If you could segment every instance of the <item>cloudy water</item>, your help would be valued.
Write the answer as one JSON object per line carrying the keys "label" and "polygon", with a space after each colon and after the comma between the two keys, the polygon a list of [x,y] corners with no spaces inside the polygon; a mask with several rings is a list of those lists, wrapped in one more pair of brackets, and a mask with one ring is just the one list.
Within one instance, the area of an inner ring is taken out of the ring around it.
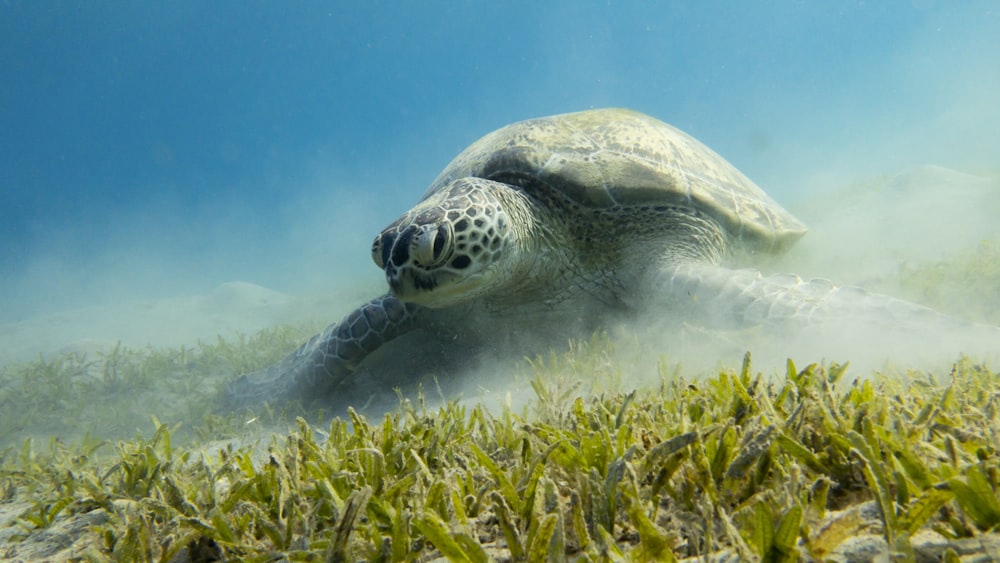
{"label": "cloudy water", "polygon": [[[441,169],[466,145],[501,125],[533,117],[608,106],[631,107],[675,125],[712,147],[814,228],[785,261],[767,267],[890,291],[883,282],[908,267],[967,254],[1000,236],[994,217],[1000,208],[1000,6],[995,2],[459,2],[359,2],[75,3],[8,0],[0,5],[0,347],[0,364],[50,353],[83,339],[171,345],[303,318],[332,321],[386,286],[370,257],[371,240],[385,225],[413,205]],[[308,296],[323,306],[283,307],[290,296]],[[975,305],[953,311],[968,318]]]}

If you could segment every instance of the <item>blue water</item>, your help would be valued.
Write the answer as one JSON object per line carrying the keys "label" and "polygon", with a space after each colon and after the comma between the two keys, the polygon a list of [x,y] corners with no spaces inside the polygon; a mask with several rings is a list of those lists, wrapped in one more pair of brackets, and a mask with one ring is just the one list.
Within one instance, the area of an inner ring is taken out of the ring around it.
{"label": "blue water", "polygon": [[349,271],[379,277],[367,257],[370,238],[411,204],[452,156],[475,138],[503,124],[535,116],[602,106],[630,106],[682,127],[720,152],[779,200],[789,205],[814,193],[918,164],[933,163],[973,172],[996,172],[1000,158],[1000,2],[834,2],[516,2],[87,2],[8,0],[0,5],[0,322],[22,318],[71,306],[200,290],[236,278],[289,291],[345,283]]}

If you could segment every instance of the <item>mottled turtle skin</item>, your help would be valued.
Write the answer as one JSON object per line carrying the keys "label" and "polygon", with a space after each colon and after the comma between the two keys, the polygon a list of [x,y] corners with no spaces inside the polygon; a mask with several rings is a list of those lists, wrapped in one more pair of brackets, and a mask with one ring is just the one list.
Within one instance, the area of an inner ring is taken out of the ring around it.
{"label": "mottled turtle skin", "polygon": [[662,265],[693,261],[716,264],[735,250],[773,253],[783,251],[806,232],[804,226],[728,162],[689,135],[651,117],[625,109],[603,109],[518,122],[487,135],[468,147],[439,175],[416,206],[385,229],[373,245],[373,259],[385,272],[393,295],[404,301],[437,308],[481,298],[501,305],[528,299],[537,301],[583,290],[610,295],[634,290],[639,281]]}
{"label": "mottled turtle skin", "polygon": [[371,256],[385,273],[390,291],[357,308],[274,366],[236,379],[223,390],[224,407],[235,408],[288,399],[320,399],[337,393],[377,351],[383,366],[397,361],[418,365],[440,351],[397,348],[396,338],[417,331],[473,337],[460,354],[474,354],[477,347],[515,334],[541,342],[575,319],[627,318],[632,313],[686,314],[710,326],[733,327],[818,322],[830,311],[840,315],[882,310],[887,318],[931,314],[930,309],[850,288],[846,292],[823,280],[804,281],[795,276],[764,276],[754,270],[728,268],[737,260],[784,252],[805,233],[806,227],[727,161],[689,135],[647,115],[624,109],[599,109],[522,121],[485,135],[458,155],[430,186],[419,202],[375,237]]}

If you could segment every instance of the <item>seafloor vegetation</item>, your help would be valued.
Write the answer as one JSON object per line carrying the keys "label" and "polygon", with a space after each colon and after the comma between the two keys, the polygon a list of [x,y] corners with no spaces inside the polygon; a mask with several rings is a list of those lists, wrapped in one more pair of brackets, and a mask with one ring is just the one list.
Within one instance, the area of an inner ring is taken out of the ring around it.
{"label": "seafloor vegetation", "polygon": [[[255,418],[212,415],[213,374],[245,372],[274,361],[316,327],[286,327],[194,348],[131,350],[120,346],[97,358],[70,355],[0,368],[0,560],[69,559],[83,561],[422,561],[665,560],[866,561],[876,556],[901,561],[1000,560],[1000,453],[999,372],[968,358],[958,359],[950,373],[853,373],[843,364],[788,366],[782,377],[758,374],[747,356],[742,368],[698,378],[662,361],[657,385],[623,392],[612,340],[600,337],[532,361],[524,378],[536,396],[526,407],[489,408],[451,401],[433,409],[417,398],[371,421],[358,413],[321,423],[322,413],[263,411]],[[943,284],[952,270],[934,265],[902,273],[914,283]],[[996,248],[983,246],[988,256],[969,255],[966,270],[996,261]],[[1000,276],[985,273],[981,291],[994,293]],[[995,324],[994,310],[977,311]],[[300,415],[291,428],[279,424]]]}
{"label": "seafloor vegetation", "polygon": [[[1000,524],[1000,447],[996,396],[1000,374],[964,359],[948,375],[886,374],[850,381],[844,365],[794,367],[790,362],[784,379],[770,380],[754,372],[748,357],[741,370],[690,381],[675,370],[662,374],[661,386],[627,394],[608,391],[580,397],[580,374],[615,379],[605,339],[596,340],[533,362],[535,399],[522,413],[449,403],[435,410],[406,401],[376,422],[355,414],[317,429],[300,418],[294,430],[263,437],[243,428],[245,421],[207,415],[182,446],[176,445],[177,426],[150,420],[151,431],[113,443],[88,436],[72,443],[26,439],[0,456],[0,497],[12,513],[1,533],[3,557],[134,561],[295,560],[364,561],[429,560],[667,560],[709,555],[719,560],[864,560],[888,546],[902,560],[951,559],[997,547],[992,531]],[[135,354],[118,350],[118,360],[142,373],[148,362],[167,362],[163,353]],[[200,351],[205,355],[261,345],[256,339]],[[76,408],[67,415],[86,417],[91,410]]]}

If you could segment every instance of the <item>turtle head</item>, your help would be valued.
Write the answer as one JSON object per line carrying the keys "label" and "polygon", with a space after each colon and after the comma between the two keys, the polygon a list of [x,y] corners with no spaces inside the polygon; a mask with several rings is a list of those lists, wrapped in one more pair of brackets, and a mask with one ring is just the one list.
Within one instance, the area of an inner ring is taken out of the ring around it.
{"label": "turtle head", "polygon": [[372,249],[373,261],[384,270],[392,293],[400,300],[435,308],[446,307],[473,299],[507,283],[513,271],[512,264],[517,229],[512,229],[511,204],[524,197],[508,185],[480,178],[469,177],[457,179],[430,193],[413,208],[387,227],[375,238]]}

